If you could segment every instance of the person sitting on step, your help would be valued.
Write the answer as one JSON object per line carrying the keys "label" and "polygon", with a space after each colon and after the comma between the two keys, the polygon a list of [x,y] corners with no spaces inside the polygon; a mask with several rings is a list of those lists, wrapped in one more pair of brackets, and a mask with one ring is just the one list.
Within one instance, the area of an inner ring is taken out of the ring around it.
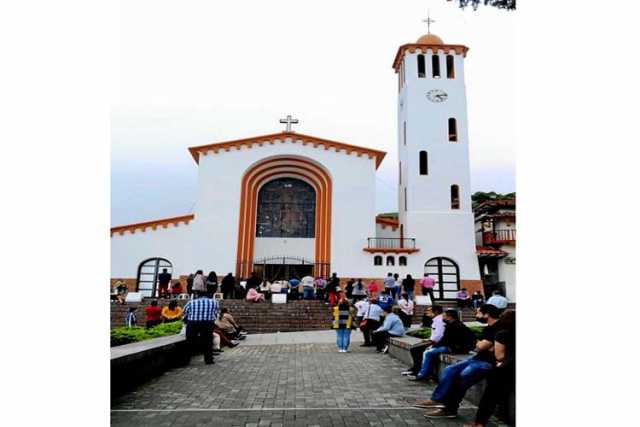
{"label": "person sitting on step", "polygon": [[259,302],[264,302],[265,300],[265,295],[260,293],[254,288],[250,288],[247,293],[246,298],[247,302],[248,301],[256,303]]}
{"label": "person sitting on step", "polygon": [[176,321],[181,320],[183,312],[182,308],[178,305],[176,300],[171,300],[168,305],[162,308],[161,314],[163,322],[172,322]]}

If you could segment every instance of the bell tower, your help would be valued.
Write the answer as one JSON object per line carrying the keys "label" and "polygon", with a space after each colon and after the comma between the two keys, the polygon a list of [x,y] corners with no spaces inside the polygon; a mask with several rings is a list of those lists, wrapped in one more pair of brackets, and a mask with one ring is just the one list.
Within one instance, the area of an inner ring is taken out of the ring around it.
{"label": "bell tower", "polygon": [[[465,287],[469,290],[482,289],[479,279],[478,261],[476,256],[474,223],[471,202],[469,154],[466,95],[464,79],[464,60],[468,51],[466,46],[446,43],[439,37],[429,32],[415,42],[400,46],[392,66],[398,76],[398,138],[399,170],[398,183],[399,219],[405,238],[415,238],[425,265],[430,259],[445,258],[458,267],[458,288]],[[452,284],[443,285],[444,298],[453,298],[455,293]],[[434,21],[429,18],[425,21],[429,25]]]}

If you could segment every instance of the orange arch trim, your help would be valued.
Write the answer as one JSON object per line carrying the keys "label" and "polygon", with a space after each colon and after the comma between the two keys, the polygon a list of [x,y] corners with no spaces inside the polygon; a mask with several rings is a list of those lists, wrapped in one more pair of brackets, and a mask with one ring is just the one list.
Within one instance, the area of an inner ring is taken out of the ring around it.
{"label": "orange arch trim", "polygon": [[329,274],[331,235],[332,183],[330,176],[320,165],[307,159],[290,156],[284,156],[267,159],[254,165],[247,170],[242,178],[236,262],[236,277],[247,277],[253,268],[253,263],[258,191],[262,184],[277,177],[293,177],[301,179],[312,185],[316,193],[315,244],[315,261],[316,265],[315,274],[325,276]]}

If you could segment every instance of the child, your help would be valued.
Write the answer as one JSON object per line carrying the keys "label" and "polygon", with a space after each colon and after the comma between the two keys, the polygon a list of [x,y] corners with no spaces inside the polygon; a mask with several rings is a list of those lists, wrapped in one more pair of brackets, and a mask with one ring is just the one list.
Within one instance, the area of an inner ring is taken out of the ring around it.
{"label": "child", "polygon": [[125,319],[125,327],[132,328],[130,327],[135,327],[137,324],[137,320],[135,312],[136,311],[136,307],[129,307],[129,311]]}

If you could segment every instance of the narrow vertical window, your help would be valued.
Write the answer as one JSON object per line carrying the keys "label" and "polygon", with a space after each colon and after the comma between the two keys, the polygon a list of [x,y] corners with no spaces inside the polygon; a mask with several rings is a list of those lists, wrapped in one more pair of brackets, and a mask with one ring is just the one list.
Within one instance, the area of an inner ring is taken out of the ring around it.
{"label": "narrow vertical window", "polygon": [[383,262],[383,257],[379,255],[376,255],[374,258],[374,265],[377,266],[382,266]]}
{"label": "narrow vertical window", "polygon": [[395,264],[395,258],[392,256],[387,256],[386,261],[386,266],[394,266]]}
{"label": "narrow vertical window", "polygon": [[400,256],[398,260],[398,265],[401,266],[406,266],[407,264],[407,260],[406,256]]}
{"label": "narrow vertical window", "polygon": [[424,55],[420,54],[417,57],[418,77],[420,78],[424,78],[426,77],[426,73],[425,60]]}
{"label": "narrow vertical window", "polygon": [[447,73],[447,78],[449,79],[453,79],[455,78],[454,57],[453,55],[447,55],[446,59]]}
{"label": "narrow vertical window", "polygon": [[406,145],[406,122],[407,121],[403,122],[403,144]]}
{"label": "narrow vertical window", "polygon": [[433,78],[440,78],[440,63],[439,56],[437,55],[432,55],[432,74]]}
{"label": "narrow vertical window", "polygon": [[407,211],[407,190],[405,186],[404,191],[404,210]]}
{"label": "narrow vertical window", "polygon": [[402,182],[402,164],[400,160],[399,165],[399,183],[401,186]]}
{"label": "narrow vertical window", "polygon": [[451,209],[460,209],[459,187],[458,185],[457,185],[451,185]]}
{"label": "narrow vertical window", "polygon": [[420,151],[419,156],[419,171],[420,175],[428,175],[428,155],[426,151]]}
{"label": "narrow vertical window", "polygon": [[454,142],[458,141],[457,128],[456,118],[449,118],[448,121],[448,137],[450,142]]}

